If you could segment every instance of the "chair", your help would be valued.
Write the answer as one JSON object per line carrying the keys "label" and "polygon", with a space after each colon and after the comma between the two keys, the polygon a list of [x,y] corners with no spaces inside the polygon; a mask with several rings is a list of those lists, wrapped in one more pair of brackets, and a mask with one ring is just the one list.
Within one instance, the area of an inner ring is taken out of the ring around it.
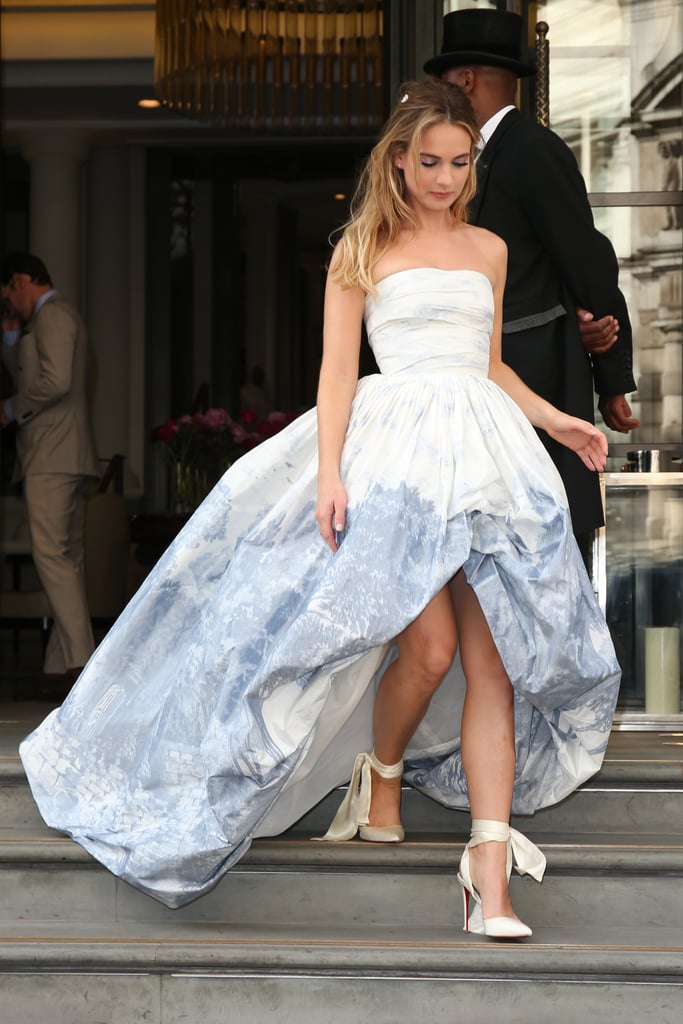
{"label": "chair", "polygon": [[111,625],[126,603],[127,587],[129,535],[129,519],[125,500],[122,495],[108,492],[95,494],[86,501],[84,534],[85,546],[85,577],[87,601],[93,624],[102,626]]}
{"label": "chair", "polygon": [[30,543],[22,498],[7,496],[1,499],[0,532],[0,551],[5,562],[11,569],[12,581],[10,590],[0,590],[0,626],[12,629],[14,633],[14,653],[18,652],[18,630],[28,626],[41,629],[43,650],[47,643],[51,622],[51,609],[43,590],[21,590],[21,577],[24,570],[31,566]]}

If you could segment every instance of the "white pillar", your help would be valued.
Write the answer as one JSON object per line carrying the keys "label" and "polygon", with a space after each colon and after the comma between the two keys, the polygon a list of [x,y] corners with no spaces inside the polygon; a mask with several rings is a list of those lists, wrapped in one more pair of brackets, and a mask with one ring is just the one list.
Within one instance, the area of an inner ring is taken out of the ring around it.
{"label": "white pillar", "polygon": [[[144,309],[140,310],[140,262],[134,258],[141,238],[131,236],[131,192],[137,190],[132,169],[137,166],[129,150],[116,148],[96,148],[91,151],[87,175],[86,232],[87,263],[85,312],[95,371],[95,384],[92,416],[97,451],[101,458],[109,458],[118,452],[125,456],[125,489],[127,494],[139,493],[144,453],[139,446],[139,410],[133,407],[141,400],[142,390],[133,386],[133,378],[141,371],[140,362],[132,353],[132,344],[143,344]],[[131,267],[136,265],[136,279],[132,280]]]}
{"label": "white pillar", "polygon": [[77,132],[41,130],[35,134],[27,134],[21,138],[21,150],[31,169],[30,220],[30,251],[45,262],[56,288],[78,308],[81,296],[81,165],[87,155],[87,144],[84,136]]}

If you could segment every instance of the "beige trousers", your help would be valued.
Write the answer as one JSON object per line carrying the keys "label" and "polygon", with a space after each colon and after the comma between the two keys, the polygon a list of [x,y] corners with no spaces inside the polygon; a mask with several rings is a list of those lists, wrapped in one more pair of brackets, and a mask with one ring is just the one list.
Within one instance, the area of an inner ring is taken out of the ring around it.
{"label": "beige trousers", "polygon": [[86,598],[84,571],[84,522],[86,478],[79,474],[27,474],[23,481],[25,502],[33,559],[41,583],[52,609],[54,622],[45,656],[44,669],[46,673],[63,673],[69,669],[83,666],[94,650],[93,632]]}

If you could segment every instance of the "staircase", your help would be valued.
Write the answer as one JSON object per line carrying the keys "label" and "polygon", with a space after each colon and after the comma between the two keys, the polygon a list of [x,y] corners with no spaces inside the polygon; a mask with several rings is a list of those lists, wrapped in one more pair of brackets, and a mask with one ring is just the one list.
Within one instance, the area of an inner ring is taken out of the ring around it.
{"label": "staircase", "polygon": [[674,733],[614,732],[601,774],[558,807],[513,822],[543,848],[549,864],[543,884],[515,876],[511,887],[516,909],[534,928],[534,938],[518,942],[496,942],[462,933],[461,895],[454,875],[470,823],[467,815],[447,810],[409,789],[404,792],[403,815],[409,841],[395,848],[356,842],[332,845],[309,842],[325,830],[339,802],[339,793],[329,797],[283,837],[260,841],[210,895],[174,912],[112,877],[73,842],[45,828],[34,805],[17,756],[18,741],[49,711],[45,704],[0,704],[0,1021],[4,1024],[258,1024],[275,1020],[300,1024],[483,1024],[515,1022],[678,1024],[683,1020],[683,735]]}

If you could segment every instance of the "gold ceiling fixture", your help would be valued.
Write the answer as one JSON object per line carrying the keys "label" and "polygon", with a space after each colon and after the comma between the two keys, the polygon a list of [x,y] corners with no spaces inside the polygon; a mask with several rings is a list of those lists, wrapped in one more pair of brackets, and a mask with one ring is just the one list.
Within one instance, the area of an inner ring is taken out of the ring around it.
{"label": "gold ceiling fixture", "polygon": [[383,119],[382,57],[383,41],[383,0],[156,0],[155,87],[163,106],[200,120],[223,126],[265,132],[272,130],[308,135],[374,134]]}

